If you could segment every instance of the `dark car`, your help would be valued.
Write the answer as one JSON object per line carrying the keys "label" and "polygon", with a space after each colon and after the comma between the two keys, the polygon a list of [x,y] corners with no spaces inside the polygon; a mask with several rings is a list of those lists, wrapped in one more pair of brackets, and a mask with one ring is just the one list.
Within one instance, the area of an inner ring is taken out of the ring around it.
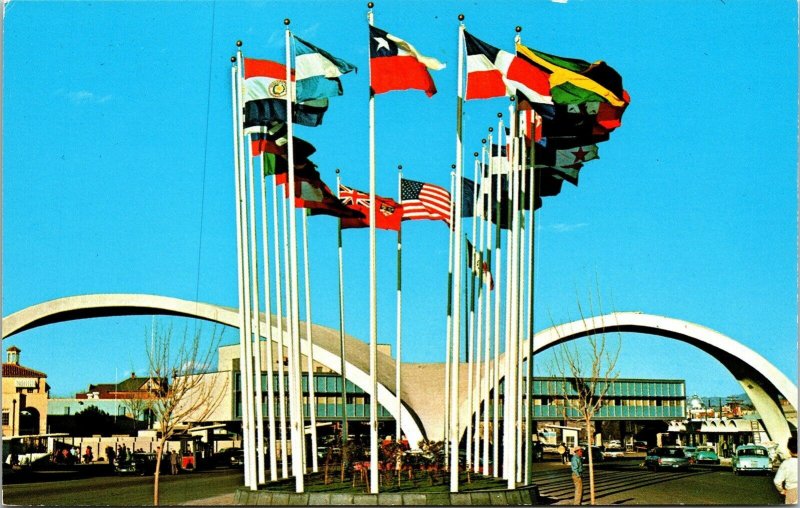
{"label": "dark car", "polygon": [[231,447],[233,448],[223,448],[209,459],[208,463],[210,467],[235,467],[233,468],[243,467],[244,463],[244,453],[242,448]]}
{"label": "dark car", "polygon": [[[157,459],[156,454],[150,453],[135,452],[130,455],[126,461],[116,463],[114,469],[115,473],[120,474],[129,474],[148,475],[155,474]],[[165,467],[169,465],[168,460],[162,459],[161,466],[164,473]]]}
{"label": "dark car", "polygon": [[[603,452],[600,447],[596,446],[591,446],[592,456],[592,463],[595,464],[604,461],[605,457]],[[584,463],[588,463],[588,452],[586,446],[582,446],[583,453],[582,454],[582,460]]]}
{"label": "dark car", "polygon": [[644,451],[646,452],[648,450],[648,446],[647,442],[643,441],[634,441],[633,446],[633,450],[636,451]]}
{"label": "dark car", "polygon": [[688,470],[690,466],[690,461],[682,448],[676,447],[656,447],[648,452],[644,462],[645,467],[654,471],[661,469],[681,469]]}

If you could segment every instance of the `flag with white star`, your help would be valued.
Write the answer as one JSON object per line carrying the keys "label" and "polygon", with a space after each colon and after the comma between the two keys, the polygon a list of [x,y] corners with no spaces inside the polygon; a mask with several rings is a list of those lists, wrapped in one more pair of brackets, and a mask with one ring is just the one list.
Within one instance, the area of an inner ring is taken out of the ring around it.
{"label": "flag with white star", "polygon": [[396,90],[406,90],[411,89],[422,90],[430,97],[436,93],[436,87],[428,70],[440,70],[446,66],[434,58],[423,55],[416,50],[411,44],[376,27],[370,25],[370,50],[371,88],[373,95]]}

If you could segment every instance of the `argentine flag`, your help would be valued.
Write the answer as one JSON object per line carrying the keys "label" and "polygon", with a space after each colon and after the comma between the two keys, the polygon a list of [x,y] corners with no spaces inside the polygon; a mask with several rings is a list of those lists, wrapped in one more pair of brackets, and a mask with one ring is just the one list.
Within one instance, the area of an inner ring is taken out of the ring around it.
{"label": "argentine flag", "polygon": [[343,74],[356,70],[355,66],[295,36],[295,58],[296,100],[299,102],[342,95],[343,91],[339,77]]}

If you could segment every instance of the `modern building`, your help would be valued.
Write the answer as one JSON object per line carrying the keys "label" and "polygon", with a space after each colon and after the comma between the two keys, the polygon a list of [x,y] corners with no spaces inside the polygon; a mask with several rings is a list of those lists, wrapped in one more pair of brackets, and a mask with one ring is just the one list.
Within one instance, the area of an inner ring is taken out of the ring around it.
{"label": "modern building", "polygon": [[[612,382],[602,407],[595,417],[597,431],[605,438],[622,439],[644,436],[645,441],[666,430],[669,420],[686,418],[686,402],[685,383],[681,380],[619,379]],[[369,395],[350,381],[346,383],[343,397],[342,376],[315,362],[313,366],[313,379],[316,421],[321,433],[333,432],[346,415],[349,434],[367,434],[370,409]],[[432,364],[404,364],[401,371],[407,396],[403,400],[419,427],[424,429],[428,439],[440,439],[444,423],[443,399],[445,363]],[[219,347],[217,372],[206,374],[206,381],[229,393],[204,421],[187,422],[195,425],[224,424],[228,431],[238,432],[241,428],[242,410],[238,344]],[[533,381],[533,419],[537,430],[552,425],[581,426],[575,424],[578,415],[572,410],[565,411],[565,401],[575,394],[567,392],[566,399],[561,385],[555,378],[535,377]],[[395,433],[394,412],[380,405],[378,409],[379,431],[382,435]],[[309,415],[309,376],[307,359],[304,355],[301,359],[304,414]],[[263,411],[267,417],[267,375],[264,371],[261,376]],[[278,396],[279,375],[274,372],[275,414],[279,418],[281,406]],[[276,370],[286,359],[273,343],[273,357]],[[501,380],[499,391],[499,416],[502,421],[504,388]],[[266,366],[266,343],[262,341],[262,365]],[[380,355],[391,355],[391,349],[383,346]],[[284,376],[285,394],[288,398],[288,377]],[[284,405],[288,422],[288,399]],[[461,382],[462,390],[466,389],[466,382]],[[466,365],[461,369],[466,376]],[[311,424],[307,415],[306,426]]]}
{"label": "modern building", "polygon": [[45,373],[23,366],[20,362],[21,350],[15,346],[10,346],[7,350],[7,360],[2,366],[2,422],[3,436],[29,435],[44,433],[47,428],[48,402],[50,388],[46,381],[47,377]]}

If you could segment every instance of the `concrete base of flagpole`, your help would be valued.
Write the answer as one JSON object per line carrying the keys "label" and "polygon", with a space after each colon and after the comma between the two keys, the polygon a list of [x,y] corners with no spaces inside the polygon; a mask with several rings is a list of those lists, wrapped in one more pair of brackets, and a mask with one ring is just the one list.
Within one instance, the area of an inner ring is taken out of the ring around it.
{"label": "concrete base of flagpole", "polygon": [[442,490],[431,487],[426,479],[416,478],[416,486],[407,482],[399,492],[396,488],[387,488],[385,492],[374,494],[366,493],[363,484],[351,489],[352,479],[342,484],[336,479],[327,485],[315,484],[309,475],[306,482],[308,492],[297,493],[286,488],[286,482],[269,482],[259,485],[258,490],[253,491],[246,487],[240,487],[235,491],[233,501],[235,505],[279,506],[368,505],[372,506],[387,505],[467,506],[513,506],[541,504],[536,486],[522,486],[512,490],[494,487],[467,489],[457,493],[452,493]]}

